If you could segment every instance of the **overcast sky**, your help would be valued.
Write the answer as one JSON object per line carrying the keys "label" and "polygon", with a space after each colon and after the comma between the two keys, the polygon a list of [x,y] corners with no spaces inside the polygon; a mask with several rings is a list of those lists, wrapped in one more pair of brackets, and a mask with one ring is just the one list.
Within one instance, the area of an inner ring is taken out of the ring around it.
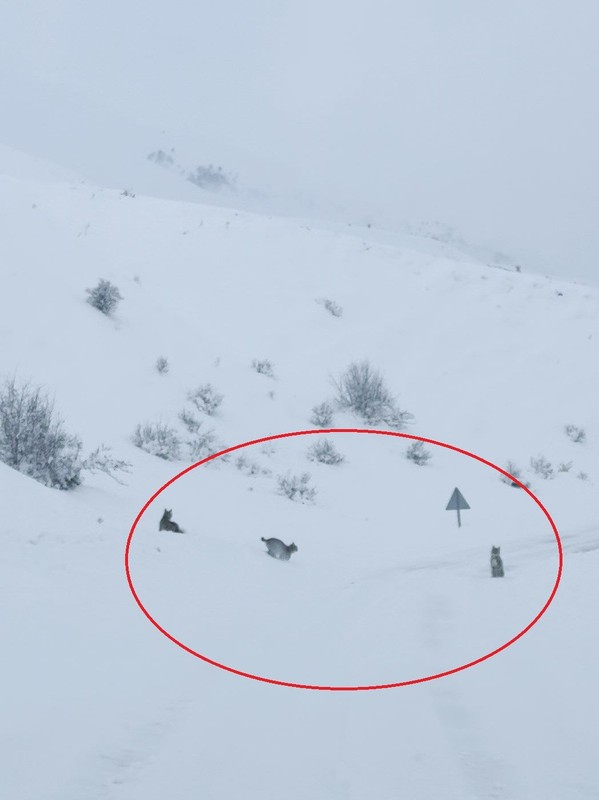
{"label": "overcast sky", "polygon": [[417,2],[336,0],[223,0],[209,3],[196,0],[106,0],[95,4],[72,0],[7,0],[0,11],[0,63],[3,112],[0,116],[0,141],[56,158],[55,140],[61,139],[64,150],[88,159],[99,147],[90,130],[70,122],[87,107],[97,133],[100,118],[113,133],[103,133],[101,149],[118,148],[118,120],[127,119],[149,129],[186,131],[197,139],[200,151],[197,160],[218,161],[223,153],[236,153],[236,163],[222,165],[259,185],[258,163],[290,191],[298,189],[330,203],[342,203],[385,224],[406,219],[438,219],[458,226],[467,235],[501,248],[547,271],[599,280],[599,46],[599,4],[594,0],[501,0],[421,0]]}

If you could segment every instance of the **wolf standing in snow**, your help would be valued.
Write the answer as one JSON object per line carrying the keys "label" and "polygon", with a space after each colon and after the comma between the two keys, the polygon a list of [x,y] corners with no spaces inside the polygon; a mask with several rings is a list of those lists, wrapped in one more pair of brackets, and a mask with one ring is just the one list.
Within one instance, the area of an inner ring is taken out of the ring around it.
{"label": "wolf standing in snow", "polygon": [[275,558],[283,560],[289,560],[292,554],[298,550],[298,549],[294,542],[289,545],[284,544],[282,541],[276,538],[267,538],[261,537],[261,539],[266,545],[269,555]]}
{"label": "wolf standing in snow", "polygon": [[500,547],[492,546],[490,559],[490,563],[491,567],[492,577],[504,577],[504,572],[503,562],[500,554]]}

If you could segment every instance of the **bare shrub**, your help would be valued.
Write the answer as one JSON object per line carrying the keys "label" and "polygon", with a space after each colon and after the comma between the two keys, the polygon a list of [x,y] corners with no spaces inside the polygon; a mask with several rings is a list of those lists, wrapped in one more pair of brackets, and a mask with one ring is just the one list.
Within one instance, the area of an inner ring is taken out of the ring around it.
{"label": "bare shrub", "polygon": [[427,449],[426,451],[423,441],[415,441],[406,449],[406,458],[419,466],[425,466],[433,455]]}
{"label": "bare shrub", "polygon": [[112,456],[112,449],[106,445],[102,444],[89,454],[83,462],[83,469],[93,474],[100,472],[106,474],[118,483],[123,485],[123,482],[116,477],[115,472],[123,472],[130,473],[132,464],[121,459],[117,459]]}
{"label": "bare shrub", "polygon": [[309,460],[316,461],[320,463],[331,465],[336,465],[341,463],[346,459],[338,452],[333,443],[326,439],[320,439],[311,446],[308,451],[307,456]]}
{"label": "bare shrub", "polygon": [[202,424],[202,423],[193,413],[193,412],[185,408],[179,413],[179,418],[189,433],[194,434],[198,432]]}
{"label": "bare shrub", "polygon": [[294,475],[278,476],[278,493],[285,496],[293,501],[304,503],[313,502],[316,494],[316,489],[308,485],[311,479],[310,473],[304,473],[301,475]]}
{"label": "bare shrub", "polygon": [[54,410],[54,404],[39,388],[35,388],[26,383],[19,386],[14,378],[6,381],[0,392],[0,460],[18,471],[49,487],[66,490],[74,488],[81,483],[81,472],[84,466],[81,456],[82,443],[79,438],[66,432],[63,421]]}
{"label": "bare shrub", "polygon": [[582,471],[577,474],[577,478],[584,481],[587,481],[589,477],[588,474],[588,473]]}
{"label": "bare shrub", "polygon": [[390,410],[382,416],[382,421],[389,427],[395,430],[400,430],[406,427],[406,425],[413,421],[414,418],[412,414],[406,411],[396,408]]}
{"label": "bare shrub", "polygon": [[[512,461],[508,461],[505,469],[507,472],[526,486],[529,487],[529,483],[526,483],[523,478],[520,468]],[[520,488],[519,484],[507,477],[501,474],[500,479],[501,481],[515,488]]]}
{"label": "bare shrub", "polygon": [[263,467],[256,461],[249,459],[246,456],[242,455],[235,460],[235,467],[247,476],[264,475],[270,475],[271,471],[268,469]]}
{"label": "bare shrub", "polygon": [[327,428],[331,427],[333,420],[333,406],[327,401],[313,407],[310,419],[311,424],[323,428]]}
{"label": "bare shrub", "polygon": [[67,433],[63,427],[63,421],[55,412],[53,403],[39,388],[34,388],[26,383],[19,386],[13,378],[6,382],[0,392],[0,461],[47,486],[64,490],[73,489],[82,483],[82,472],[87,471],[93,473],[101,471],[119,482],[114,473],[121,471],[128,472],[131,465],[127,462],[113,457],[109,447],[101,445],[86,457],[82,458],[82,443],[78,437]]}
{"label": "bare shrub", "polygon": [[586,434],[585,430],[572,424],[567,424],[564,429],[566,434],[570,440],[576,443],[584,443],[586,439]]}
{"label": "bare shrub", "polygon": [[218,452],[219,448],[217,441],[215,432],[212,430],[200,431],[199,428],[192,437],[186,441],[190,459],[195,462]]}
{"label": "bare shrub", "polygon": [[223,400],[223,396],[217,392],[211,384],[207,383],[202,385],[193,391],[188,392],[187,398],[195,407],[199,411],[208,415],[213,416],[217,411]]}
{"label": "bare shrub", "polygon": [[86,301],[102,313],[109,316],[116,308],[122,297],[117,287],[106,280],[100,279],[98,285],[92,289],[85,289],[89,296]]}
{"label": "bare shrub", "polygon": [[161,166],[171,167],[175,166],[175,160],[172,155],[160,149],[150,153],[147,157],[147,159]]}
{"label": "bare shrub", "polygon": [[133,444],[148,453],[169,461],[179,460],[181,453],[181,441],[176,430],[164,423],[147,423],[137,425],[132,438]]}
{"label": "bare shrub", "polygon": [[549,479],[553,477],[554,471],[550,462],[543,456],[539,455],[537,458],[531,457],[530,462],[531,468],[534,473],[545,479]]}
{"label": "bare shrub", "polygon": [[412,415],[399,409],[393,396],[386,387],[380,373],[372,367],[368,361],[352,363],[338,381],[333,381],[337,392],[337,404],[340,409],[349,409],[370,424],[378,424],[383,422],[395,429],[400,429],[413,419]]}
{"label": "bare shrub", "polygon": [[558,464],[557,471],[561,473],[569,472],[571,469],[573,465],[573,461],[568,461],[570,462],[562,462]]}
{"label": "bare shrub", "polygon": [[169,369],[169,364],[167,358],[161,355],[156,361],[155,366],[159,374],[163,375],[168,373]]}
{"label": "bare shrub", "polygon": [[215,432],[211,429],[207,430],[202,430],[202,421],[191,411],[185,408],[179,413],[179,418],[190,435],[185,441],[189,456],[192,461],[200,460],[218,451],[219,448]]}
{"label": "bare shrub", "polygon": [[265,375],[268,377],[274,377],[274,369],[273,365],[270,360],[264,359],[254,359],[252,362],[252,367],[257,373]]}
{"label": "bare shrub", "polygon": [[343,310],[341,306],[336,303],[332,300],[327,298],[324,298],[317,300],[331,315],[338,318],[342,316]]}
{"label": "bare shrub", "polygon": [[234,188],[235,182],[235,177],[224,172],[221,166],[215,167],[211,164],[207,166],[200,165],[196,167],[195,171],[187,173],[187,180],[201,188],[216,191],[226,187],[230,189]]}

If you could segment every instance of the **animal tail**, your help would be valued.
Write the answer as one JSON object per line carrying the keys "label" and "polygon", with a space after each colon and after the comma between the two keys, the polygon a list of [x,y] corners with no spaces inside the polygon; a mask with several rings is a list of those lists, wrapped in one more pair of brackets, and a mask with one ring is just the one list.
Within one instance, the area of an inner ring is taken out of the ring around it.
{"label": "animal tail", "polygon": [[265,542],[266,540],[266,538],[265,537],[261,537],[261,541]]}

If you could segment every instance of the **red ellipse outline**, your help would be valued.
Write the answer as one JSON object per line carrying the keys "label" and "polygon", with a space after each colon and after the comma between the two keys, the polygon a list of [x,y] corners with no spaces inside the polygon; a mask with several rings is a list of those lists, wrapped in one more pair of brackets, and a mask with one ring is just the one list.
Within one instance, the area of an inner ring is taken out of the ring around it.
{"label": "red ellipse outline", "polygon": [[[562,577],[563,567],[563,549],[557,526],[546,508],[531,490],[519,480],[503,469],[484,458],[459,447],[432,439],[411,434],[373,429],[333,428],[295,431],[267,436],[239,444],[225,449],[187,467],[170,479],[152,495],[142,508],[135,519],[128,535],[125,550],[125,571],[129,588],[137,604],[145,616],[165,637],[188,653],[211,665],[239,676],[269,684],[291,688],[321,691],[366,691],[396,688],[423,683],[452,675],[472,667],[487,660],[508,648],[525,635],[543,616],[555,598]],[[136,528],[143,514],[158,496],[179,478],[208,462],[222,456],[250,446],[276,440],[307,435],[320,435],[332,433],[353,433],[389,436],[419,441],[445,448],[472,458],[495,470],[511,480],[527,493],[539,507],[549,522],[556,539],[559,561],[555,583],[547,601],[531,622],[521,631],[507,642],[490,652],[474,660],[448,670],[419,678],[387,684],[348,686],[329,686],[295,683],[253,674],[220,663],[194,650],[178,640],[167,631],[150,615],[137,594],[131,576],[129,560],[131,541]]]}

